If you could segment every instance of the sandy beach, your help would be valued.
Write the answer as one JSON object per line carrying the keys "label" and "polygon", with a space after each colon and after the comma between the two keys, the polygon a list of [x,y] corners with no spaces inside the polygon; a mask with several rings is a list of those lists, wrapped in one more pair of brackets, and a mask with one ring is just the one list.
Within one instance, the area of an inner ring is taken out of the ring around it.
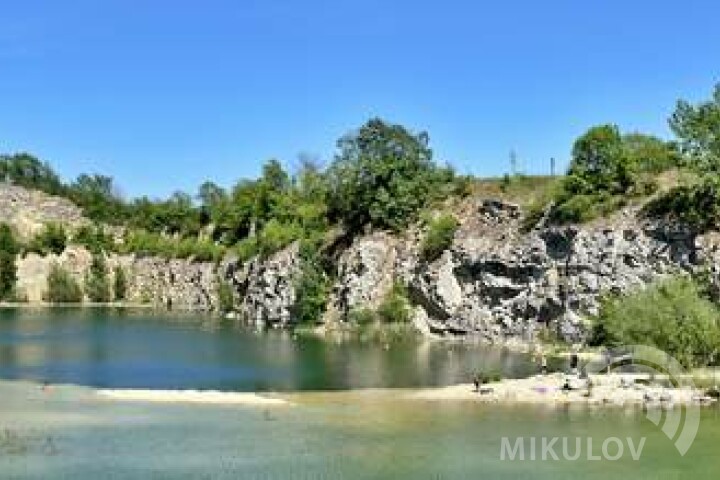
{"label": "sandy beach", "polygon": [[661,406],[699,404],[712,404],[714,400],[707,397],[702,390],[688,386],[672,388],[654,384],[649,385],[649,376],[640,374],[591,375],[589,379],[593,387],[587,389],[587,381],[570,377],[570,389],[564,389],[566,375],[558,373],[546,375],[538,375],[522,379],[510,379],[484,384],[478,393],[473,384],[462,384],[430,389],[424,389],[408,394],[407,398],[419,400],[456,401],[460,400],[503,403],[558,404],[570,403],[594,405],[628,406],[637,405],[657,405]]}

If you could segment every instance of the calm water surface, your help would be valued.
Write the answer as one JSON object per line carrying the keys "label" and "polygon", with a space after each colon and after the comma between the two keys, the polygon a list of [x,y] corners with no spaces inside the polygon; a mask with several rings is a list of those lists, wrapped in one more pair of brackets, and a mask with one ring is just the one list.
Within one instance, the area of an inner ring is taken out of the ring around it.
{"label": "calm water surface", "polygon": [[[720,419],[717,407],[703,410],[699,433],[687,455],[681,457],[670,440],[639,410],[568,408],[557,406],[509,406],[471,402],[410,400],[398,389],[333,391],[350,387],[390,387],[439,385],[464,380],[475,368],[501,368],[508,374],[520,374],[531,368],[526,357],[480,347],[404,342],[390,346],[354,343],[332,344],[313,339],[296,339],[278,332],[261,334],[196,318],[165,317],[95,310],[24,310],[0,312],[0,378],[43,380],[95,386],[173,388],[222,388],[236,390],[281,390],[293,406],[276,407],[162,404],[102,400],[89,387],[57,386],[45,390],[35,383],[0,381],[0,479],[216,479],[499,479],[594,479],[617,478],[648,479],[717,479],[720,471]],[[589,460],[585,449],[577,461],[503,461],[500,456],[502,438],[532,437],[593,438],[596,456],[604,439],[609,437],[646,439],[641,459],[635,461],[628,453],[617,461]]]}
{"label": "calm water surface", "polygon": [[330,342],[307,336],[294,337],[286,332],[275,331],[262,333],[227,322],[195,316],[164,316],[147,312],[100,309],[18,309],[0,310],[0,378],[69,383],[99,387],[133,387],[175,389],[183,388],[258,391],[330,390],[369,387],[403,387],[436,386],[468,381],[477,369],[500,370],[508,376],[523,376],[534,368],[527,356],[498,349],[472,345],[442,344],[407,340],[385,345],[375,342]]}

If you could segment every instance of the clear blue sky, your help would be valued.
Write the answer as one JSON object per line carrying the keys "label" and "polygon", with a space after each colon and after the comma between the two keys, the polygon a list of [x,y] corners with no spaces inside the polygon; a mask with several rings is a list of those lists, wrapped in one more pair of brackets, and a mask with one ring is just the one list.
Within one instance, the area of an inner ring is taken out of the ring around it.
{"label": "clear blue sky", "polygon": [[66,179],[87,171],[113,175],[126,195],[166,195],[177,189],[192,190],[206,178],[228,186],[241,177],[255,177],[263,161],[274,156],[292,167],[301,151],[330,160],[337,137],[375,115],[428,132],[438,160],[450,162],[461,171],[493,176],[507,171],[509,150],[514,149],[528,172],[547,172],[549,156],[565,166],[573,139],[590,125],[613,121],[626,130],[640,130],[668,137],[666,119],[679,97],[695,100],[706,98],[720,77],[720,5],[715,1],[577,0],[549,1],[287,0],[142,0],[33,1],[4,1],[0,15],[0,152],[29,151],[51,162]]}

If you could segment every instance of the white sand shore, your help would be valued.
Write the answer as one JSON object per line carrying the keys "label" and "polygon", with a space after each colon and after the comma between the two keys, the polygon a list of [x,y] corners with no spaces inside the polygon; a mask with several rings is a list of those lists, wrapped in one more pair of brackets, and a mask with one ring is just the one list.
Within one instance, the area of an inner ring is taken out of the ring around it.
{"label": "white sand shore", "polygon": [[138,389],[98,389],[97,395],[107,400],[171,403],[224,404],[262,406],[289,406],[293,403],[283,399],[265,396],[254,393],[188,390],[160,390]]}
{"label": "white sand shore", "polygon": [[523,379],[504,380],[483,385],[479,393],[472,384],[462,384],[445,387],[419,390],[408,394],[406,398],[420,400],[466,400],[501,403],[561,404],[568,403],[595,405],[614,405],[621,406],[644,405],[663,406],[713,403],[712,399],[706,398],[701,390],[688,387],[666,388],[661,386],[638,384],[636,380],[645,379],[643,375],[622,374],[600,375],[591,376],[592,388],[587,389],[587,382],[575,379],[571,380],[572,390],[562,390],[566,379],[564,374],[539,375]]}

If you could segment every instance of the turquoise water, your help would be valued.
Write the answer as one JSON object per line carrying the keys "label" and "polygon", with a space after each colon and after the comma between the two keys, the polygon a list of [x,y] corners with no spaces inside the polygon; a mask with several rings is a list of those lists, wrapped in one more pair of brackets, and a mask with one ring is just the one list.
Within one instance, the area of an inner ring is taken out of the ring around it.
{"label": "turquoise water", "polygon": [[[0,312],[0,377],[91,385],[178,388],[218,387],[242,390],[273,389],[293,405],[274,407],[112,401],[98,397],[93,388],[54,385],[49,388],[27,381],[0,381],[0,479],[133,479],[138,478],[319,479],[593,479],[616,478],[651,479],[717,478],[720,471],[720,414],[717,408],[703,409],[698,437],[683,458],[671,442],[640,410],[601,409],[555,406],[512,406],[452,400],[434,401],[413,400],[408,389],[338,390],[348,387],[410,387],[456,383],[477,367],[492,365],[517,374],[530,367],[525,357],[482,347],[403,342],[389,347],[356,343],[334,344],[312,339],[296,339],[281,333],[260,334],[205,319],[154,316],[146,313],[119,314],[100,310],[26,310]],[[501,459],[502,438],[559,437],[582,438],[583,446],[578,460]],[[590,455],[599,455],[602,442],[610,436],[645,444],[637,462],[627,451],[618,461],[587,459],[587,437],[595,444]]]}
{"label": "turquoise water", "polygon": [[332,390],[353,388],[438,386],[468,381],[477,369],[493,369],[502,371],[508,376],[523,376],[534,369],[528,356],[480,346],[403,341],[385,345],[374,342],[327,342],[315,337],[302,336],[295,338],[287,332],[275,331],[263,333],[206,317],[161,315],[148,312],[100,309],[0,309],[0,378],[66,383],[102,387],[134,387],[172,389],[216,389],[238,391],[263,391]]}
{"label": "turquoise water", "polygon": [[[88,390],[58,387],[48,393],[35,385],[0,384],[3,408],[0,414],[0,477],[5,478],[93,479],[106,478],[375,479],[466,479],[485,478],[594,479],[617,478],[650,479],[718,478],[720,424],[717,409],[704,410],[699,433],[687,456],[681,457],[667,437],[638,411],[598,410],[483,405],[472,402],[426,402],[402,399],[398,392],[347,392],[301,393],[291,395],[295,407],[212,406],[98,401]],[[584,454],[578,461],[502,461],[500,454],[502,436],[514,438],[533,436],[590,436],[595,442],[594,454],[599,454],[599,446],[607,436],[647,440],[638,461],[627,455],[616,461],[589,461]],[[8,431],[12,441],[3,439]]]}

